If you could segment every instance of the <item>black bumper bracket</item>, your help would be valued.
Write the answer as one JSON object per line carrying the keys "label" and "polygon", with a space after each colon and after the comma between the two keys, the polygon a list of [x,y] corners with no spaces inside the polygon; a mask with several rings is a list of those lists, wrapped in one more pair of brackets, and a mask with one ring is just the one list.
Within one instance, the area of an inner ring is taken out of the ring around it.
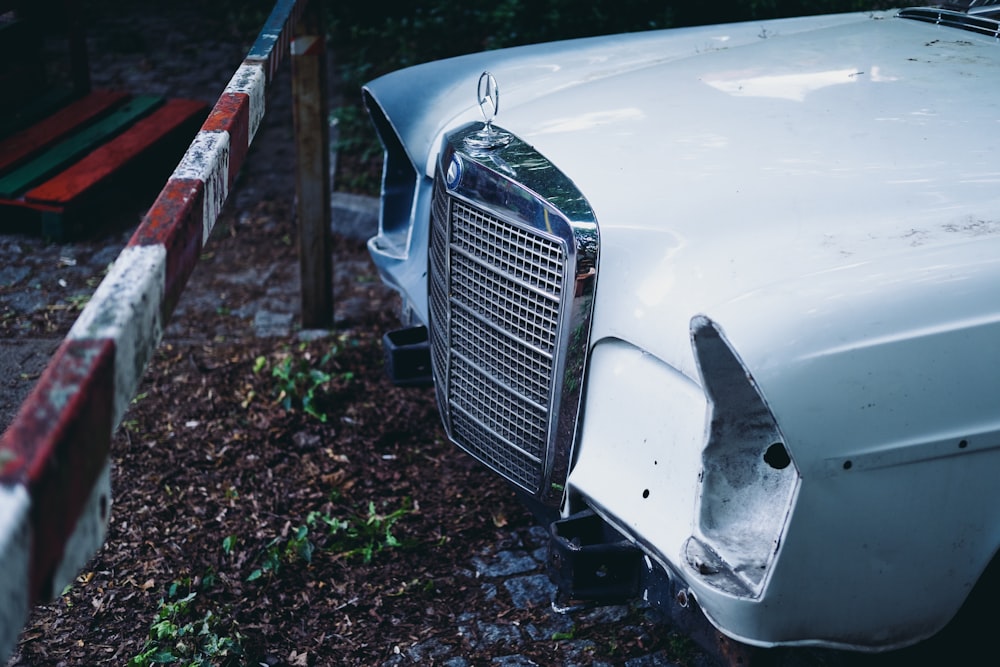
{"label": "black bumper bracket", "polygon": [[390,331],[383,335],[383,347],[385,358],[385,367],[388,376],[394,385],[403,387],[428,386],[433,384],[431,368],[430,348],[427,327],[419,326]]}
{"label": "black bumper bracket", "polygon": [[567,608],[575,601],[597,604],[613,604],[637,597],[643,567],[641,550],[591,510],[586,511],[555,521],[550,526],[547,565],[548,576],[559,589],[557,606]]}

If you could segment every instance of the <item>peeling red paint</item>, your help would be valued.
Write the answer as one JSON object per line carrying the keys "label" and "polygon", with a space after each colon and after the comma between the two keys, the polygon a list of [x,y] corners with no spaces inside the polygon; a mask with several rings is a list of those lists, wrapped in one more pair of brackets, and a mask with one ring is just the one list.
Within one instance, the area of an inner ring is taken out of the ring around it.
{"label": "peeling red paint", "polygon": [[230,139],[230,147],[228,185],[232,187],[245,159],[249,146],[249,136],[250,100],[248,95],[243,93],[223,93],[212,110],[202,127],[203,131],[224,131],[229,133]]}
{"label": "peeling red paint", "polygon": [[112,340],[82,341],[66,340],[60,347],[11,425],[0,440],[0,449],[8,458],[3,467],[0,482],[26,485],[32,500],[31,521],[34,539],[29,587],[30,599],[38,601],[50,595],[50,578],[62,559],[66,542],[73,530],[108,456],[110,446],[114,381],[115,344]]}
{"label": "peeling red paint", "polygon": [[166,248],[167,260],[162,316],[164,322],[168,321],[189,277],[197,262],[202,248],[204,183],[196,179],[171,179],[167,183],[129,242],[128,246],[141,246],[162,244]]}

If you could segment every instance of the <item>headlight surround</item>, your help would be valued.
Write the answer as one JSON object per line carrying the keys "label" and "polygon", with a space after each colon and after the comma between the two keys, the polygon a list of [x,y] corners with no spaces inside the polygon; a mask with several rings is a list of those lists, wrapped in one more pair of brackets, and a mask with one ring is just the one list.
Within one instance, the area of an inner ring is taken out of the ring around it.
{"label": "headlight surround", "polygon": [[702,472],[695,534],[686,543],[684,551],[687,564],[699,578],[714,587],[742,597],[758,598],[763,591],[771,566],[775,560],[800,482],[800,475],[773,414],[752,377],[716,323],[703,315],[691,320],[691,338],[704,388],[710,402],[708,440],[702,454]]}

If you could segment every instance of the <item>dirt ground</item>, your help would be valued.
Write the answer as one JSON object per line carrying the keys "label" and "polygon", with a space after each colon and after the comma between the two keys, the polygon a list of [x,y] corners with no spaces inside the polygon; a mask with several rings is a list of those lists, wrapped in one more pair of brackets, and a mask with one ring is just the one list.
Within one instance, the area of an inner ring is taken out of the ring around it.
{"label": "dirt ground", "polygon": [[[287,87],[277,88],[265,126],[112,447],[114,503],[106,544],[70,588],[32,615],[9,667],[52,665],[403,665],[701,665],[713,664],[690,640],[641,607],[627,606],[561,621],[553,618],[533,555],[539,547],[538,528],[507,487],[444,441],[430,389],[396,389],[384,377],[380,337],[395,325],[396,298],[381,286],[358,234],[344,229],[335,234],[335,330],[304,336],[298,330],[298,276]],[[251,43],[255,31],[202,15],[194,2],[106,3],[116,11],[91,16],[92,68],[97,85],[214,101]],[[0,406],[8,416],[130,234],[128,220],[119,230],[74,244],[50,245],[29,237],[0,237],[0,330],[6,355],[20,370],[4,380]],[[932,652],[865,660],[824,653],[773,656],[773,664],[921,664],[928,655],[959,658],[967,645],[951,638]],[[526,598],[504,583],[516,572],[537,586]]]}

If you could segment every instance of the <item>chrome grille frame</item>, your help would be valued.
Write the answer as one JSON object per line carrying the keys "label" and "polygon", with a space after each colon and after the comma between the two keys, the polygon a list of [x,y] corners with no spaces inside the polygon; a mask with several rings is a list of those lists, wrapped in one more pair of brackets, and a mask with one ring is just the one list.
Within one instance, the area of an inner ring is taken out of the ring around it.
{"label": "chrome grille frame", "polygon": [[467,148],[463,138],[481,128],[472,124],[447,137],[436,169],[428,253],[429,323],[433,372],[439,406],[448,436],[458,446],[546,505],[560,505],[576,437],[597,270],[598,232],[592,209],[570,180],[533,149],[516,138],[506,147],[488,151]]}

